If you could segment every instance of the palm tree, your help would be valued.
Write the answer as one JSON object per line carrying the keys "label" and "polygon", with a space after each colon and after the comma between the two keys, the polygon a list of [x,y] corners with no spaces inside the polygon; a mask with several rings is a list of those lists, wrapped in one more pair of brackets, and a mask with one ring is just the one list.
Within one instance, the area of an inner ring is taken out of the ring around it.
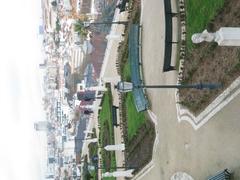
{"label": "palm tree", "polygon": [[83,37],[86,37],[88,33],[88,29],[87,31],[86,27],[84,27],[84,23],[82,21],[78,20],[74,25],[74,29],[77,33],[78,32],[79,35]]}

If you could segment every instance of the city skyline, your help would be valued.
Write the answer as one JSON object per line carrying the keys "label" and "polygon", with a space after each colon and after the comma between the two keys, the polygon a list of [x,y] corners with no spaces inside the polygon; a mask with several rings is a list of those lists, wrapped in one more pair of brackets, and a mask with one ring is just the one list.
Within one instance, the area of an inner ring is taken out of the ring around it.
{"label": "city skyline", "polygon": [[[1,86],[1,102],[0,102],[2,121],[2,125],[0,128],[0,140],[3,148],[1,148],[0,153],[1,162],[0,163],[0,179],[23,180],[40,180],[44,179],[44,154],[45,135],[37,133],[33,127],[34,121],[39,121],[45,118],[42,108],[42,102],[41,98],[42,94],[41,89],[41,76],[37,65],[42,62],[41,43],[38,33],[38,27],[41,20],[41,0],[24,0],[22,1],[14,0],[1,2],[0,13],[0,18],[2,25],[0,32],[1,41],[0,46],[2,50],[0,55],[1,59],[1,65],[0,69],[1,79],[3,86]],[[11,12],[9,15],[9,7]]]}

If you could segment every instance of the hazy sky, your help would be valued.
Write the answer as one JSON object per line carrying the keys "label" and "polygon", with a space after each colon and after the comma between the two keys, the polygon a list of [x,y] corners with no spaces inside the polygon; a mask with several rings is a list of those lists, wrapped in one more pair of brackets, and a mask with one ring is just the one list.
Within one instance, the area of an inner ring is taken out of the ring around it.
{"label": "hazy sky", "polygon": [[33,122],[36,121],[44,120],[44,114],[42,109],[41,92],[41,86],[40,79],[43,78],[39,75],[38,64],[42,61],[41,54],[41,46],[38,34],[38,29],[41,11],[40,0],[6,0],[1,1],[0,12],[0,21],[1,25],[0,32],[0,80],[1,84],[0,89],[0,108],[1,112],[0,129],[0,180],[37,180],[44,179],[44,172],[43,167],[45,165],[43,161],[44,157],[45,135],[36,132],[33,127]]}

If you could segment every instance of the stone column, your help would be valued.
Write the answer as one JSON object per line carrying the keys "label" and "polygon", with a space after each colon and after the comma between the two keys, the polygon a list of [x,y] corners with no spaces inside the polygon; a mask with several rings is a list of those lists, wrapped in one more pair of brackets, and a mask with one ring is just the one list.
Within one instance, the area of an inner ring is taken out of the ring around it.
{"label": "stone column", "polygon": [[210,33],[206,30],[205,30],[201,33],[196,33],[192,35],[192,42],[195,43],[200,43],[204,41],[209,42],[217,42],[219,46],[240,46],[240,28],[238,27],[223,27],[214,33]]}

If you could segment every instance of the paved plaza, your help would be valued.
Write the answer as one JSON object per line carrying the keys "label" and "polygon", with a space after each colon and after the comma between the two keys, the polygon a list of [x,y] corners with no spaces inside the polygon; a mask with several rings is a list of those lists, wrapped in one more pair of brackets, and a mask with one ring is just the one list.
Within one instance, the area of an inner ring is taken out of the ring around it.
{"label": "paved plaza", "polygon": [[[151,103],[151,110],[156,114],[158,121],[157,127],[159,142],[157,146],[157,150],[153,155],[153,168],[138,179],[147,180],[154,180],[158,179],[163,180],[168,180],[175,173],[179,171],[185,172],[192,176],[195,180],[200,180],[205,179],[209,176],[214,174],[218,171],[228,168],[234,172],[235,179],[240,179],[240,157],[239,153],[240,149],[240,118],[239,114],[240,96],[238,96],[213,117],[208,123],[196,131],[186,122],[178,123],[176,111],[175,90],[173,89],[162,90],[158,89],[147,90],[149,99]],[[163,66],[165,35],[165,24],[163,0],[143,0],[142,5],[142,24],[143,28],[142,41],[143,69],[145,84],[151,85],[155,84],[176,84],[177,78],[177,71],[162,73]]]}

